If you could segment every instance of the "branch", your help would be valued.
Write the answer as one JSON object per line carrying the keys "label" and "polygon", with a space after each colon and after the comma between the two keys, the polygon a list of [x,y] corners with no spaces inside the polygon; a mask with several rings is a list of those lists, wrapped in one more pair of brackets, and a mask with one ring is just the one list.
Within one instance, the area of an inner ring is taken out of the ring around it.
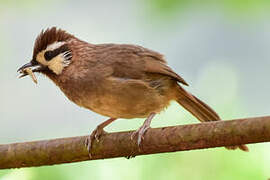
{"label": "branch", "polygon": [[88,160],[122,157],[128,157],[140,155],[167,152],[171,152],[198,149],[244,144],[264,142],[270,141],[270,116],[262,117],[225,121],[208,122],[204,123],[150,129],[146,132],[144,141],[142,143],[142,150],[139,152],[136,142],[130,139],[132,131],[126,132],[109,133],[102,136],[99,142],[94,142],[92,152],[92,159],[89,158],[85,143],[87,136],[74,137],[39,141],[9,144],[0,145],[0,169],[15,168],[37,166],[76,162]]}

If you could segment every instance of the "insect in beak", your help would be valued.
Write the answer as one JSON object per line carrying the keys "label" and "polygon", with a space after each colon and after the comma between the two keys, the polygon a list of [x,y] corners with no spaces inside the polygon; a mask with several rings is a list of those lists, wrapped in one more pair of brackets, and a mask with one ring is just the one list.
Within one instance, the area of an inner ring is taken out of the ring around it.
{"label": "insect in beak", "polygon": [[30,75],[33,81],[33,82],[37,83],[37,79],[34,73],[35,72],[40,72],[43,68],[43,66],[42,66],[36,62],[34,61],[30,61],[30,62],[24,65],[17,70],[17,72],[21,73],[20,74],[19,78],[26,77],[24,76]]}

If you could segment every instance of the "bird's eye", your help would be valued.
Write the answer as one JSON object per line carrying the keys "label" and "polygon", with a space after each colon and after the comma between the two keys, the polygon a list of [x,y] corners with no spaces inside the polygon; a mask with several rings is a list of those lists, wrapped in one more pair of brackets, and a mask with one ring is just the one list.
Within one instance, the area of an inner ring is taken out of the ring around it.
{"label": "bird's eye", "polygon": [[46,61],[49,61],[55,56],[53,51],[46,51],[44,55]]}

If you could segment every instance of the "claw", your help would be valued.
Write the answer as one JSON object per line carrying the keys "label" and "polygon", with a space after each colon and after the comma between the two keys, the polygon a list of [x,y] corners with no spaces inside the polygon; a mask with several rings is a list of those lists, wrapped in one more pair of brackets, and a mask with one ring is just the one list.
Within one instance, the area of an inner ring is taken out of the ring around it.
{"label": "claw", "polygon": [[95,140],[98,142],[99,142],[100,134],[99,136],[96,132],[95,136]]}
{"label": "claw", "polygon": [[143,126],[139,128],[139,129],[132,133],[131,138],[131,140],[134,140],[134,136],[135,138],[137,135],[138,139],[137,137],[137,143],[140,151],[141,149],[141,144],[144,139],[144,136],[146,132],[150,127],[145,125],[143,125]]}
{"label": "claw", "polygon": [[129,155],[131,156],[127,156],[124,158],[129,159],[137,157],[134,155]]}
{"label": "claw", "polygon": [[137,142],[139,150],[140,151],[142,150],[141,147],[142,140],[144,139],[144,135],[146,132],[150,127],[151,122],[156,113],[151,113],[148,117],[144,122],[142,126],[136,131],[131,134],[131,140],[133,140],[135,136],[138,136]]}
{"label": "claw", "polygon": [[95,139],[98,143],[101,136],[102,135],[106,133],[104,130],[97,127],[91,134],[92,135],[89,135],[85,142],[85,147],[86,145],[89,155],[89,157],[92,158],[92,154],[91,151],[93,144],[93,143]]}
{"label": "claw", "polygon": [[142,141],[144,138],[144,136],[146,132],[150,127],[151,120],[152,120],[155,115],[155,113],[151,113],[147,119],[146,119],[144,123],[139,129],[132,133],[131,138],[132,141],[136,135],[137,137],[138,135],[137,142],[139,150],[140,152],[141,150],[141,145]]}

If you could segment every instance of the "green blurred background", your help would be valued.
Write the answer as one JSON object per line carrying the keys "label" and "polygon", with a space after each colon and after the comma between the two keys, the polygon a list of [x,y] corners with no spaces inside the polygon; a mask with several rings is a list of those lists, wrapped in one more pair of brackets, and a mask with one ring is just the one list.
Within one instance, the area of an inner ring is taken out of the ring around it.
{"label": "green blurred background", "polygon": [[[57,26],[64,29],[82,39],[94,43],[129,43],[141,45],[163,53],[166,57],[170,66],[190,84],[186,89],[195,94],[210,105],[225,119],[232,119],[256,116],[269,115],[270,86],[268,82],[270,62],[270,25],[269,20],[270,0],[223,0],[217,1],[161,0],[147,0],[88,1],[78,0],[43,1],[25,0],[20,1],[10,0],[0,0],[0,80],[1,84],[0,93],[0,144],[63,137],[76,136],[89,134],[94,128],[106,118],[72,104],[50,80],[38,75],[39,84],[35,85],[29,78],[18,80],[16,72],[17,68],[31,58],[34,40],[41,29],[53,26]],[[55,179],[59,180],[90,179],[106,180],[111,179],[129,179],[134,180],[147,179],[188,179],[192,180],[217,179],[225,180],[232,179],[244,180],[265,179],[270,178],[270,157],[269,153],[270,143],[249,145],[250,152],[228,151],[223,148],[190,151],[141,156],[128,160],[124,158],[111,159],[43,167],[0,171],[0,180],[42,180]],[[182,124],[197,123],[199,122],[181,108],[175,102],[170,107],[155,118],[151,127],[157,127]],[[116,131],[136,129],[143,123],[143,119],[119,120],[108,127],[106,131]]]}

